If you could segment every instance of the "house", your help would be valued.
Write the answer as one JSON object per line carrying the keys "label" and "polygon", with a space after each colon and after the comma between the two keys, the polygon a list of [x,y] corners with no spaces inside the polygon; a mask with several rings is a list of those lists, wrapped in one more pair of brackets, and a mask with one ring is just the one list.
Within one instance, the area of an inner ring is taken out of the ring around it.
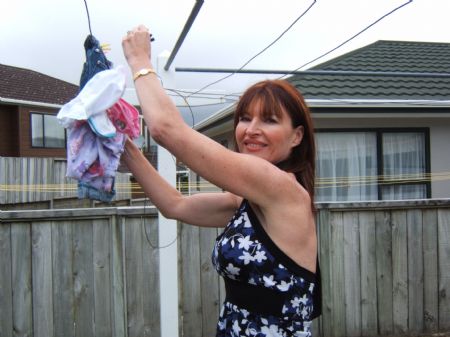
{"label": "house", "polygon": [[[74,201],[76,194],[75,179],[65,177],[66,169],[66,131],[59,123],[56,116],[61,107],[75,97],[79,91],[79,86],[31,70],[0,64],[0,124],[2,128],[0,135],[0,207],[4,209],[12,209],[32,207],[40,208],[75,207],[82,207],[93,204]],[[129,200],[133,191],[134,197],[142,198],[143,193],[138,189],[132,189],[129,175],[125,173],[117,173],[116,178],[117,192],[116,201]],[[145,153],[149,158],[152,153]]]}
{"label": "house", "polygon": [[3,129],[0,135],[0,156],[9,157],[66,157],[65,142],[65,129],[57,122],[56,115],[61,107],[77,95],[79,86],[31,70],[0,64],[0,123]]}
{"label": "house", "polygon": [[[316,132],[317,162],[317,201],[350,201],[449,198],[450,187],[450,44],[398,41],[378,41],[296,74],[288,78],[302,93],[311,109]],[[235,104],[218,112],[196,125],[196,129],[230,148],[233,142],[232,129],[232,116]]]}

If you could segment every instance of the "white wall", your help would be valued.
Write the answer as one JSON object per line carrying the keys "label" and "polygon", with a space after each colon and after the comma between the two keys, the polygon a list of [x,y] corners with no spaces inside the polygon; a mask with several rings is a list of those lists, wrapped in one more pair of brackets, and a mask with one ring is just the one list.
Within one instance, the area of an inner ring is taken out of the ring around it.
{"label": "white wall", "polygon": [[[399,116],[394,118],[389,114],[380,115],[372,118],[365,118],[368,114],[360,115],[356,118],[351,115],[346,117],[332,118],[323,114],[317,114],[313,116],[314,118],[314,125],[315,129],[330,129],[355,128],[359,129],[366,128],[429,128],[430,132],[430,160],[431,172],[436,175],[432,177],[432,198],[450,198],[450,118],[443,116],[430,115],[430,117],[412,117],[408,115]],[[231,131],[226,132],[223,127],[217,132],[206,132],[207,135],[217,140],[227,139],[232,145],[232,135]],[[230,122],[227,129],[231,130],[231,124]]]}

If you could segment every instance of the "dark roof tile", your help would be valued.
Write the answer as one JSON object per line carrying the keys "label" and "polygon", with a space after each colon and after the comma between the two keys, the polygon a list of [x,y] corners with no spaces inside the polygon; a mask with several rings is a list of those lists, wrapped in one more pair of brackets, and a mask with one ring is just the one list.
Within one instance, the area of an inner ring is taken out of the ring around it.
{"label": "dark roof tile", "polygon": [[0,64],[0,97],[3,98],[61,105],[67,103],[77,95],[79,90],[78,86],[38,72],[27,69]]}
{"label": "dark roof tile", "polygon": [[372,44],[346,54],[314,67],[309,70],[290,77],[289,81],[293,82],[306,98],[315,99],[379,99],[394,100],[398,99],[421,100],[450,100],[450,44],[446,43],[413,42],[397,41],[378,41]]}

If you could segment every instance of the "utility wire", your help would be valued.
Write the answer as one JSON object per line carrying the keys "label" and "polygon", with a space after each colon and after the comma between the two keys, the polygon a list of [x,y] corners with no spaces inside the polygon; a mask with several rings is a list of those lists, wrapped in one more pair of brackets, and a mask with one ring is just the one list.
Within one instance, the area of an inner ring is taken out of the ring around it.
{"label": "utility wire", "polygon": [[383,15],[379,18],[354,35],[337,46],[308,62],[299,67],[292,71],[278,78],[280,78],[280,79],[287,76],[312,63],[322,58],[340,48],[363,33],[379,22],[385,18],[389,16],[398,10],[411,3],[412,3],[413,0],[408,0],[408,1],[395,8],[387,13]]}
{"label": "utility wire", "polygon": [[[414,0],[408,0],[408,1],[395,8],[387,13],[383,15],[379,18],[354,35],[330,50],[324,53],[310,61],[295,69],[278,78],[281,79],[292,74],[310,64],[317,61],[335,51],[354,39],[372,27],[379,22],[392,14],[398,10],[411,3]],[[305,12],[300,15],[280,36],[265,48],[259,53],[254,56],[242,66],[230,74],[216,81],[210,83],[188,96],[188,97],[197,93],[234,75],[245,67],[247,64],[266,50],[282,37],[299,19],[307,13],[316,2],[315,0],[308,8]],[[242,92],[236,92],[226,95],[229,96],[238,96],[242,95]]]}
{"label": "utility wire", "polygon": [[196,91],[192,94],[187,97],[202,91],[209,87],[222,81],[232,76],[237,72],[241,70],[253,60],[264,52],[273,45],[295,25],[316,3],[316,0],[313,0],[313,1],[308,8],[289,25],[277,38],[259,52],[243,64],[239,69],[234,72],[219,79],[207,85]]}

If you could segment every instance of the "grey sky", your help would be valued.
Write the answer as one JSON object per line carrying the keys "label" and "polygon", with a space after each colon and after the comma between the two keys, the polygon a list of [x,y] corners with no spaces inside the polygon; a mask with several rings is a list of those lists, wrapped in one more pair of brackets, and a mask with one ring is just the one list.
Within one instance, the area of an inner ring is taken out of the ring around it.
{"label": "grey sky", "polygon": [[[84,59],[83,41],[89,32],[84,0],[0,0],[0,10],[2,17],[0,24],[0,63],[32,69],[77,84]],[[172,69],[177,66],[185,67],[238,68],[270,43],[315,1],[307,0],[205,0],[198,16],[172,65]],[[317,0],[309,12],[278,42],[246,67],[250,69],[294,69],[335,47],[386,13],[408,0]],[[153,43],[154,56],[166,51],[171,51],[194,5],[195,0],[129,0],[125,1],[109,0],[88,0],[93,34],[103,43],[109,43],[112,50],[106,55],[116,65],[125,63],[121,47],[121,39],[127,30],[140,23],[149,26],[157,40]],[[380,39],[395,40],[445,42],[450,43],[450,24],[447,17],[450,10],[450,0],[414,0],[349,43],[321,60],[321,62]],[[197,89],[225,75],[217,74],[177,73],[173,85],[180,89]],[[240,91],[251,83],[269,75],[235,75],[210,89],[228,92]]]}

